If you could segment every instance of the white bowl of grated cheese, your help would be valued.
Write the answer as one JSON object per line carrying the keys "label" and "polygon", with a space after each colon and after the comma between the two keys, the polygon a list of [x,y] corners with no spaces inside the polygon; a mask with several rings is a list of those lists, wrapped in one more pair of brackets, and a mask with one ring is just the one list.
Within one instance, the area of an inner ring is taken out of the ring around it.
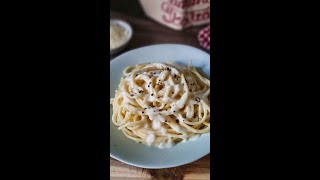
{"label": "white bowl of grated cheese", "polygon": [[128,44],[132,37],[133,31],[131,27],[127,22],[120,20],[110,20],[110,55],[113,55],[118,53],[124,49]]}

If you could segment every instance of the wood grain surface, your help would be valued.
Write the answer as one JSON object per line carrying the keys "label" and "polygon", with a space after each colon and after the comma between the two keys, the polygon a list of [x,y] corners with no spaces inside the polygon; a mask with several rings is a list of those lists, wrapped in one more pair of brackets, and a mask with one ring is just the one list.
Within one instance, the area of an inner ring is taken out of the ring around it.
{"label": "wood grain surface", "polygon": [[110,157],[110,179],[114,180],[127,179],[134,180],[153,179],[162,180],[160,179],[173,180],[206,180],[210,179],[210,155],[208,155],[195,162],[178,167],[174,168],[160,169],[147,169],[134,167],[123,163],[116,160]]}
{"label": "wood grain surface", "polygon": [[[154,44],[172,43],[189,45],[201,49],[197,37],[198,32],[205,26],[189,28],[183,31],[177,31],[173,30],[161,25],[154,21],[146,17],[138,17],[130,16],[126,14],[113,11],[111,10],[110,15],[112,19],[119,19],[129,22],[133,29],[133,35],[132,39],[126,49],[122,53],[129,50],[137,48]],[[117,56],[117,55],[110,57],[111,59]]]}
{"label": "wood grain surface", "polygon": [[[175,31],[161,25],[146,17],[140,7],[139,3],[135,0],[126,1],[122,0],[111,0],[110,4],[111,8],[110,13],[111,18],[124,20],[130,23],[134,32],[132,40],[126,49],[122,52],[120,54],[132,49],[154,44],[169,43],[175,43],[189,45],[200,48],[197,38],[198,33],[204,26],[190,28],[183,31]],[[201,180],[210,179],[210,154],[198,160],[189,164],[174,168],[162,169],[149,169],[139,168],[127,165],[112,158],[110,158],[110,179],[115,180],[129,179],[132,180],[155,179],[159,180],[164,179],[169,180],[171,179],[178,180],[182,179],[187,180]],[[117,55],[110,57],[110,60],[117,56]]]}

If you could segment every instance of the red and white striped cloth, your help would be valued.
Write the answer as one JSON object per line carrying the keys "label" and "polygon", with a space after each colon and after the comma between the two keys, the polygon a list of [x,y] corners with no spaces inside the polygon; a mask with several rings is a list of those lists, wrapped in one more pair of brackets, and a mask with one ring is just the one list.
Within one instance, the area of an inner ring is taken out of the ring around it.
{"label": "red and white striped cloth", "polygon": [[210,25],[200,31],[198,35],[198,39],[201,46],[202,47],[208,50],[210,50]]}

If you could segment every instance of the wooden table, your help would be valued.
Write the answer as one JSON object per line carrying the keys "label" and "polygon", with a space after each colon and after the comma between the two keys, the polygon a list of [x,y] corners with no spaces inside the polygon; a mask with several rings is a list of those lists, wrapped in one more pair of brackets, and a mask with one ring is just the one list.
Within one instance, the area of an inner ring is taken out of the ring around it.
{"label": "wooden table", "polygon": [[210,179],[210,154],[201,159],[192,163],[178,167],[174,168],[160,169],[149,169],[139,168],[127,165],[112,158],[110,158],[110,179],[113,180],[127,179],[134,180],[154,179],[157,180],[165,179],[166,180],[170,179],[175,180],[206,180]]}
{"label": "wooden table", "polygon": [[[161,25],[154,21],[146,17],[139,17],[129,16],[125,14],[113,11],[111,11],[110,14],[111,18],[116,19],[121,19],[129,22],[133,29],[134,33],[131,41],[127,48],[123,52],[133,49],[149,45],[156,44],[170,43],[190,45],[191,46],[202,49],[199,44],[197,37],[198,32],[205,26],[189,28],[183,31],[178,31],[172,30],[166,27]],[[113,56],[109,58],[112,59],[118,55]]]}
{"label": "wooden table", "polygon": [[[200,48],[197,39],[197,34],[202,27],[196,27],[181,31],[177,31],[169,29],[144,16],[142,11],[136,1],[131,1],[115,0],[110,3],[112,9],[116,9],[117,11],[110,10],[110,14],[111,18],[122,19],[130,23],[134,32],[132,40],[125,51],[136,48],[154,44],[169,43],[174,43],[190,45],[195,47]],[[210,155],[192,163],[174,168],[155,170],[134,167],[120,162],[110,157],[110,178],[115,180],[120,179],[173,179],[177,180],[182,179],[187,179],[202,180],[210,178]],[[122,5],[126,3],[127,7]],[[115,57],[114,55],[110,60]]]}

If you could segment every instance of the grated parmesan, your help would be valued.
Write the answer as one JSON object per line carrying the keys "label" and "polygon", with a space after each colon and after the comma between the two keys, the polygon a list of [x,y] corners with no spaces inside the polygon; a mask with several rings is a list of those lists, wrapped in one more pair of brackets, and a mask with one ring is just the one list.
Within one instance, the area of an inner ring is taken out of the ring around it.
{"label": "grated parmesan", "polygon": [[120,26],[116,24],[110,24],[110,50],[113,49],[114,49],[120,46],[125,43],[125,42],[127,39],[127,33],[125,29]]}

